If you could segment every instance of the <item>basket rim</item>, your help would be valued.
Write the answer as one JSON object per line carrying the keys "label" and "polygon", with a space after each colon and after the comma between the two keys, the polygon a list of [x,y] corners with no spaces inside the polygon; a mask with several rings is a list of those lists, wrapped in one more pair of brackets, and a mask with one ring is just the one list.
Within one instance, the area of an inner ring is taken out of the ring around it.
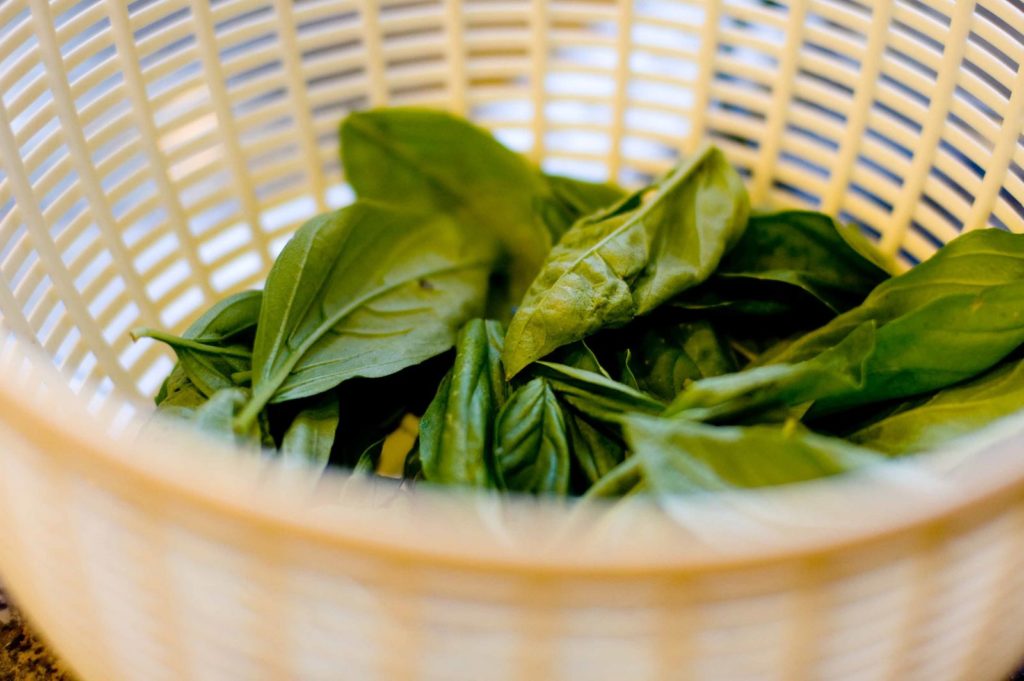
{"label": "basket rim", "polygon": [[[522,575],[621,577],[743,569],[826,559],[837,555],[938,532],[952,525],[973,524],[991,519],[1024,496],[1024,458],[1015,455],[1024,449],[1024,416],[1005,420],[971,451],[929,454],[933,462],[960,468],[953,485],[940,494],[929,490],[911,500],[900,495],[879,500],[879,477],[850,475],[789,486],[678,500],[681,512],[730,512],[732,503],[802,505],[825,496],[841,501],[855,522],[804,536],[784,532],[756,545],[741,537],[671,547],[647,537],[634,543],[645,550],[632,554],[605,551],[601,538],[592,546],[569,543],[552,551],[504,547],[480,519],[480,510],[518,509],[540,522],[567,518],[565,503],[527,499],[499,502],[483,493],[417,492],[414,515],[376,511],[374,528],[355,522],[352,509],[339,506],[311,513],[310,505],[294,494],[310,490],[310,473],[286,469],[275,461],[255,458],[214,439],[177,426],[140,456],[135,438],[110,433],[113,409],[91,414],[40,350],[18,343],[17,356],[30,382],[49,381],[46,397],[23,381],[0,381],[0,441],[7,440],[3,456],[18,456],[17,445],[27,446],[150,512],[166,517],[169,509],[207,512],[233,525],[283,540],[301,539],[322,547],[386,561]],[[366,485],[340,473],[330,473],[315,485],[335,494],[342,485]],[[665,519],[664,507],[639,503],[631,520]],[[444,524],[427,515],[425,524],[412,527],[407,521],[433,509],[444,515]],[[139,403],[116,392],[109,400],[138,407]],[[858,514],[866,501],[877,505],[873,514]],[[468,524],[453,528],[452,517]],[[133,415],[132,427],[146,419]],[[896,462],[878,467],[896,469]]]}

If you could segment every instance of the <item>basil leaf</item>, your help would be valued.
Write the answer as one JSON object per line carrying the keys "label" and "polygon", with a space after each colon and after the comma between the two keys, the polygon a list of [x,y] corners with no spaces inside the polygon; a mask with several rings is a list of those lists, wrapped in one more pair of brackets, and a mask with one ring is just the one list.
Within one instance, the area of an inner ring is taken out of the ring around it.
{"label": "basil leaf", "polygon": [[929,259],[903,274],[887,280],[874,289],[861,305],[839,316],[821,328],[808,334],[776,354],[770,354],[759,359],[758,364],[785,362],[792,363],[807,359],[836,344],[855,328],[867,321],[872,321],[880,328],[929,304],[950,296],[977,293],[988,287],[1011,283],[1024,279],[1024,237],[992,228],[965,233],[950,242]]}
{"label": "basil leaf", "polygon": [[362,201],[341,210],[314,218],[299,229],[280,254],[267,278],[253,353],[253,398],[238,417],[241,425],[249,424],[267,403],[290,400],[324,392],[355,376],[376,377],[387,375],[446,351],[453,344],[458,326],[482,310],[493,254],[470,242],[449,219],[396,211]]}
{"label": "basil leaf", "polygon": [[504,330],[499,322],[474,319],[464,326],[457,340],[454,366],[446,377],[420,423],[419,458],[425,480],[433,482],[481,487],[494,486],[493,461],[493,440],[494,418],[506,400],[507,388],[500,359]]}
{"label": "basil leaf", "polygon": [[385,440],[379,440],[371,445],[359,458],[352,470],[354,474],[367,476],[371,476],[376,472],[377,466],[383,450]]}
{"label": "basil leaf", "polygon": [[735,289],[741,287],[754,296],[768,284],[778,284],[799,289],[835,313],[843,312],[860,304],[875,287],[890,276],[888,272],[863,256],[848,243],[846,236],[850,230],[841,228],[831,217],[816,212],[791,210],[773,213],[752,215],[740,241],[722,260],[713,277],[705,286],[712,288],[730,283],[734,290],[732,298],[736,299]]}
{"label": "basil leaf", "polygon": [[335,392],[327,392],[315,399],[313,403],[298,413],[284,434],[280,448],[282,459],[311,464],[322,471],[328,465],[339,421],[339,401]]}
{"label": "basil leaf", "polygon": [[675,494],[787,484],[838,474],[884,461],[886,457],[835,438],[819,436],[791,422],[783,426],[712,426],[680,420],[631,414],[622,420],[627,439],[642,470],[647,486],[656,494]]}
{"label": "basil leaf", "polygon": [[994,366],[1024,342],[1024,279],[1013,283],[986,288],[978,292],[955,294],[939,298],[877,328],[875,320],[864,322],[832,348],[802,362],[773,364],[695,383],[682,392],[670,407],[668,413],[695,420],[720,420],[774,404],[792,406],[814,402],[806,416],[812,419],[853,407],[921,394],[958,383]]}
{"label": "basil leaf", "polygon": [[498,414],[495,435],[495,465],[498,488],[514,491],[563,495],[568,494],[570,473],[570,450],[562,411],[554,392],[544,379],[536,378],[514,392]]}
{"label": "basil leaf", "polygon": [[589,487],[601,479],[625,459],[625,450],[619,435],[612,433],[606,424],[592,421],[584,414],[570,408],[562,408],[572,457],[585,479],[585,487]]}
{"label": "basil leaf", "polygon": [[191,380],[182,365],[178,363],[174,367],[166,380],[157,399],[158,408],[166,410],[170,409],[179,410],[194,410],[201,406],[208,399]]}
{"label": "basil leaf", "polygon": [[635,456],[630,456],[596,482],[582,497],[583,501],[601,498],[611,498],[620,497],[642,491],[646,486],[640,460]]}
{"label": "basil leaf", "polygon": [[876,328],[869,321],[857,329],[836,346],[807,361],[791,364],[780,364],[749,368],[742,371],[703,379],[690,384],[680,392],[665,411],[665,415],[693,421],[726,422],[753,416],[762,419],[787,418],[795,414],[789,409],[804,405],[804,409],[816,399],[828,395],[857,392],[864,384],[866,359],[876,348]]}
{"label": "basil leaf", "polygon": [[619,381],[631,389],[638,391],[642,390],[633,369],[634,358],[631,349],[628,348],[618,355],[618,373]]}
{"label": "basil leaf", "polygon": [[453,216],[478,241],[487,239],[501,244],[510,261],[512,296],[518,299],[539,268],[553,241],[551,233],[562,233],[577,216],[563,215],[552,225],[545,224],[558,211],[537,210],[554,199],[550,184],[525,158],[501,145],[490,133],[466,121],[440,111],[411,108],[394,108],[350,113],[340,128],[341,158],[345,174],[357,195],[427,212],[442,212]]}
{"label": "basil leaf", "polygon": [[503,354],[506,371],[510,378],[534,361],[561,347],[606,327],[621,326],[637,316],[649,312],[672,297],[706,279],[742,233],[747,218],[748,200],[740,178],[717,149],[709,148],[674,169],[656,185],[631,195],[610,209],[575,223],[553,249],[510,323]]}
{"label": "basil leaf", "polygon": [[558,363],[603,375],[607,378],[611,378],[586,340],[581,340],[561,348],[555,355]]}
{"label": "basil leaf", "polygon": [[1024,361],[1016,360],[1002,365],[968,382],[941,390],[925,402],[895,412],[852,433],[848,439],[856,443],[894,455],[917,452],[933,448],[978,429],[1024,408]]}
{"label": "basil leaf", "polygon": [[979,292],[948,295],[888,323],[878,329],[875,349],[866,359],[863,366],[863,383],[855,388],[822,396],[815,404],[811,416],[819,415],[868,403],[915,395],[952,385],[991,368],[1024,342],[1024,279],[1013,283],[990,287]]}
{"label": "basil leaf", "polygon": [[557,242],[568,228],[577,220],[613,205],[622,199],[626,194],[624,190],[612,184],[590,182],[562,176],[544,174],[543,178],[547,184],[551,198],[543,202],[544,206],[543,210],[550,210],[549,216],[545,221],[549,228],[553,242]]}
{"label": "basil leaf", "polygon": [[249,390],[233,387],[220,390],[211,396],[204,404],[194,411],[191,419],[198,428],[212,435],[230,440],[241,446],[259,447],[263,445],[261,424],[255,421],[249,429],[241,430],[236,427],[234,420],[237,413],[248,401],[250,397]]}
{"label": "basil leaf", "polygon": [[262,294],[258,291],[246,291],[228,297],[216,303],[200,317],[179,337],[153,329],[144,328],[133,330],[133,337],[148,337],[165,342],[174,349],[180,365],[196,388],[208,397],[223,389],[235,387],[237,383],[231,378],[235,374],[249,370],[251,365],[252,335],[257,324]]}
{"label": "basil leaf", "polygon": [[633,376],[634,385],[624,378],[623,382],[665,401],[671,400],[689,383],[702,378],[736,371],[736,363],[730,351],[719,337],[711,322],[704,320],[681,321],[662,315],[655,315],[635,322],[614,333],[616,337],[609,342],[615,347],[626,343],[627,348],[617,351],[621,357],[630,356],[626,367]]}
{"label": "basil leaf", "polygon": [[551,389],[574,408],[594,418],[604,421],[616,421],[619,415],[627,412],[660,413],[665,409],[665,404],[650,396],[611,379],[605,375],[565,365],[547,362],[537,362],[533,369],[536,375],[547,379]]}

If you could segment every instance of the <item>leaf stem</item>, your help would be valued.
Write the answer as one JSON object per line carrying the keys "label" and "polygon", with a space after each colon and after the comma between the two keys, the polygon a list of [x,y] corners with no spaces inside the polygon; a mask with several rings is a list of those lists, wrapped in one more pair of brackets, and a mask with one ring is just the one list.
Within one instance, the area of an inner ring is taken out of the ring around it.
{"label": "leaf stem", "polygon": [[238,347],[213,345],[163,332],[159,330],[140,326],[129,333],[134,342],[144,337],[164,342],[174,348],[185,348],[200,352],[249,359],[252,355],[251,351]]}

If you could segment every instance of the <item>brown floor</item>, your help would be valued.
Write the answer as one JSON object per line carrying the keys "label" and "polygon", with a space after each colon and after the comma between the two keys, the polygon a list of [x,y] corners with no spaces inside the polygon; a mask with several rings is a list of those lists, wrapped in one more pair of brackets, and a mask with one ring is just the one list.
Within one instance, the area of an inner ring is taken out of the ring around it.
{"label": "brown floor", "polygon": [[23,625],[16,613],[7,624],[0,624],[0,681],[73,681],[59,667],[45,648]]}

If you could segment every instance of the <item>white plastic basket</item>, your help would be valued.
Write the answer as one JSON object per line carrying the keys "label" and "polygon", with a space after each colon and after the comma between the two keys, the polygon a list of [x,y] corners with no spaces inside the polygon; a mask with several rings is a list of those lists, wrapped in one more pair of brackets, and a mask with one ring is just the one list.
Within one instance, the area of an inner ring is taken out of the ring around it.
{"label": "white plastic basket", "polygon": [[883,249],[913,263],[965,228],[1024,226],[1024,9],[1017,0],[854,1],[516,0],[6,0],[0,3],[0,311],[5,329],[0,355],[0,571],[21,606],[83,679],[456,679],[989,680],[1006,674],[1024,651],[1024,423],[1008,421],[977,452],[954,451],[858,476],[794,487],[679,502],[659,511],[641,504],[592,519],[543,503],[423,494],[403,500],[334,476],[316,486],[301,473],[243,458],[187,433],[137,440],[138,425],[172,358],[156,343],[131,344],[126,329],[142,324],[182,328],[197,311],[228,292],[257,285],[289,233],[305,218],[349,200],[337,162],[336,123],[353,108],[403,104],[444,106],[481,122],[551,170],[637,183],[708,137],[747,175],[755,204],[813,205],[874,230]]}

